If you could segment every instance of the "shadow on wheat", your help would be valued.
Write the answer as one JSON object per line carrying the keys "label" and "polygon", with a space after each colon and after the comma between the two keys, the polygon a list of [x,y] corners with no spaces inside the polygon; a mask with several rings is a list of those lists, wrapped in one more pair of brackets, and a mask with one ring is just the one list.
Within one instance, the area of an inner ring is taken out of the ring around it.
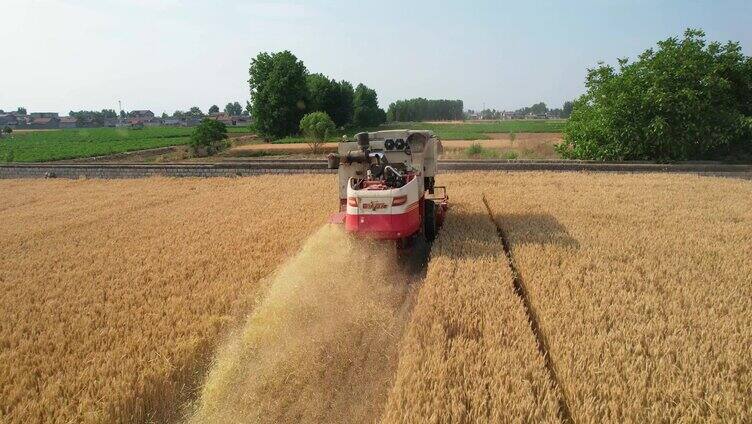
{"label": "shadow on wheat", "polygon": [[268,282],[268,290],[244,325],[220,351],[189,422],[372,422],[380,416],[397,365],[399,344],[412,304],[419,276],[401,271],[394,244],[354,239],[337,226],[327,225],[311,236],[297,255],[281,266]]}

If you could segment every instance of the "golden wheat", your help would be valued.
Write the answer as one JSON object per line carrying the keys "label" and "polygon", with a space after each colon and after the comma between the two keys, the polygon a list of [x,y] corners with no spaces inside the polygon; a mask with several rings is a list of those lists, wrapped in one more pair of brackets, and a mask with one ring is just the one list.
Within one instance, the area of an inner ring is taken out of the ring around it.
{"label": "golden wheat", "polygon": [[[357,241],[328,226],[316,231],[336,204],[332,176],[306,176],[305,192],[297,186],[300,176],[202,180],[70,181],[0,181],[0,410],[0,422],[134,422],[175,420],[179,405],[194,396],[221,338],[231,328],[190,416],[191,422],[368,422],[379,418],[384,422],[555,422],[571,414],[574,422],[743,422],[752,420],[752,183],[683,175],[607,175],[543,173],[462,173],[442,176],[441,182],[449,186],[452,210],[434,246],[424,283],[410,283],[385,244]],[[529,312],[513,287],[513,275],[482,196],[510,243],[514,264],[526,288]],[[551,361],[548,368],[535,343],[545,339]],[[530,315],[538,317],[540,338],[531,330]]]}
{"label": "golden wheat", "polygon": [[530,174],[476,175],[501,227],[508,235],[516,263],[549,342],[550,354],[576,422],[748,422],[752,421],[752,241],[752,183],[744,181],[682,175]]}
{"label": "golden wheat", "polygon": [[[259,281],[326,219],[328,211],[337,207],[331,192],[335,182],[331,176],[307,176],[304,195],[297,184],[300,177],[267,176],[239,179],[185,180],[159,179],[116,181],[0,181],[0,344],[0,422],[123,422],[164,421],[174,416],[178,405],[200,381],[220,334],[253,303]],[[321,199],[333,198],[329,208]]]}
{"label": "golden wheat", "polygon": [[447,182],[451,188],[451,209],[446,223],[432,249],[427,276],[422,286],[402,345],[397,373],[382,422],[557,422],[558,395],[540,356],[521,301],[514,293],[512,275],[501,243],[472,178],[445,178],[441,182]]}

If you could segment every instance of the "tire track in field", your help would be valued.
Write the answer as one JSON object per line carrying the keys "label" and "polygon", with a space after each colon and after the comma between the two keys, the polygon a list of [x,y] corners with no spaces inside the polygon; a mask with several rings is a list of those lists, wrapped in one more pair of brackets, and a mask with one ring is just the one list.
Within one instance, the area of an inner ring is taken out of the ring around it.
{"label": "tire track in field", "polygon": [[496,228],[498,237],[501,241],[505,255],[506,255],[513,277],[514,292],[520,298],[523,303],[530,327],[536,341],[537,348],[544,360],[545,367],[549,374],[549,376],[559,391],[560,398],[558,412],[559,418],[565,423],[573,423],[570,407],[563,385],[560,380],[554,363],[549,354],[548,341],[540,326],[540,321],[536,311],[529,298],[528,293],[521,275],[517,269],[514,261],[508,239],[501,226],[496,220],[490,205],[484,193],[482,196],[482,200],[487,210],[490,219]]}

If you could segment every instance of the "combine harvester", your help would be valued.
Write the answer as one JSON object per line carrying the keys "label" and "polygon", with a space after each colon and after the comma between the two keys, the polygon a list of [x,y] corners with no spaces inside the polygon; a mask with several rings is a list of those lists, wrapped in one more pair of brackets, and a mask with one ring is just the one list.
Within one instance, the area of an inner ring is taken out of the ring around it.
{"label": "combine harvester", "polygon": [[[330,223],[345,224],[346,231],[361,236],[379,239],[396,240],[399,248],[409,247],[419,237],[429,243],[433,241],[444,220],[448,207],[448,199],[445,186],[434,186],[438,156],[441,152],[441,144],[431,131],[393,130],[356,134],[356,141],[339,142],[338,153],[328,155],[328,168],[338,169],[339,183],[340,212],[331,216]],[[441,195],[434,195],[437,190]]]}

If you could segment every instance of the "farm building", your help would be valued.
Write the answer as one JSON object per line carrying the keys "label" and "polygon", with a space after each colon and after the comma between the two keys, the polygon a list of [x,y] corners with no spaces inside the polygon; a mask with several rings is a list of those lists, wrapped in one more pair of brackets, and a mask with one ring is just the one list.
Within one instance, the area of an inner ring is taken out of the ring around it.
{"label": "farm building", "polygon": [[181,119],[175,118],[167,118],[162,120],[163,125],[166,126],[181,126],[183,121]]}
{"label": "farm building", "polygon": [[139,119],[143,121],[150,120],[154,118],[155,116],[153,112],[149,110],[135,110],[128,113],[129,117]]}
{"label": "farm building", "polygon": [[0,114],[0,127],[6,127],[4,126],[14,127],[18,125],[18,120],[16,116],[12,114]]}
{"label": "farm building", "polygon": [[223,123],[228,126],[236,126],[247,125],[249,122],[249,118],[241,115],[237,116],[233,116],[222,113],[218,114],[211,115],[207,118],[219,121]]}
{"label": "farm building", "polygon": [[60,119],[59,124],[59,128],[74,128],[76,127],[77,119],[74,117],[69,116],[65,116],[61,118]]}
{"label": "farm building", "polygon": [[56,113],[54,117],[32,117],[30,122],[27,128],[34,129],[55,129],[60,128],[60,118],[57,117]]}

